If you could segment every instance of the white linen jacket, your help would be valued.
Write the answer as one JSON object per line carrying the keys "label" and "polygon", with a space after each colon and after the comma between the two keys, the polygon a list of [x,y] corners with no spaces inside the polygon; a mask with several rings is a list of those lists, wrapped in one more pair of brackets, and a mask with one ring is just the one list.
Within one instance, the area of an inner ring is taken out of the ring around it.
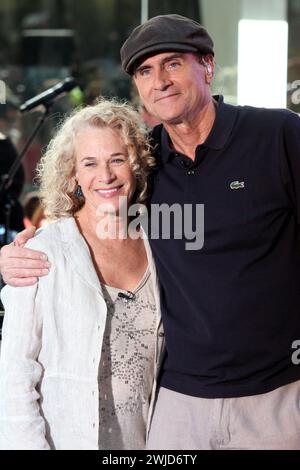
{"label": "white linen jacket", "polygon": [[[26,246],[46,253],[52,265],[48,275],[39,279],[35,286],[15,288],[6,285],[0,294],[6,311],[4,320],[0,364],[0,449],[98,449],[99,408],[98,374],[107,310],[99,280],[93,265],[88,246],[79,232],[74,219],[71,217],[62,219],[45,227]],[[152,413],[159,365],[161,361],[164,341],[160,317],[159,288],[157,276],[148,241],[144,238],[153,283],[157,310],[157,327],[155,361],[155,377],[149,411],[148,431]]]}

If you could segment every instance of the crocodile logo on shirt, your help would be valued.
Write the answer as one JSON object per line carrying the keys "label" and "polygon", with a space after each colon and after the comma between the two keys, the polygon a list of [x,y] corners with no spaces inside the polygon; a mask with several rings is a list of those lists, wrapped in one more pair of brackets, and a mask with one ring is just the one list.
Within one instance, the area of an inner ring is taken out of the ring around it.
{"label": "crocodile logo on shirt", "polygon": [[230,189],[234,190],[237,189],[243,189],[245,188],[245,184],[242,180],[242,182],[236,181],[234,181],[230,183]]}

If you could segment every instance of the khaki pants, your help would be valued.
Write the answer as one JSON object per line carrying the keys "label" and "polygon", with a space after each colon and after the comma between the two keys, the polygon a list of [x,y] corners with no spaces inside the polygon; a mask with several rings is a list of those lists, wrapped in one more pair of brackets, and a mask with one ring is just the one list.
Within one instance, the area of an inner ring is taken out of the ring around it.
{"label": "khaki pants", "polygon": [[250,449],[276,449],[285,450],[289,449],[300,450],[300,380],[264,394],[237,398],[215,399],[207,399],[188,396],[162,388],[159,392],[154,412],[148,440],[147,448],[154,450],[179,450]]}

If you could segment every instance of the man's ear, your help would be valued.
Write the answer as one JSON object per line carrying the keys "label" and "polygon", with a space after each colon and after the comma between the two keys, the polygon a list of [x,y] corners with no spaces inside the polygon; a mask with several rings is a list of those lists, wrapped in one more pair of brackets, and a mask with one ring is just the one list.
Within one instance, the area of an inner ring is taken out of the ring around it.
{"label": "man's ear", "polygon": [[206,83],[208,83],[210,85],[214,77],[214,65],[213,58],[209,56],[202,58],[202,64],[205,68],[205,75]]}

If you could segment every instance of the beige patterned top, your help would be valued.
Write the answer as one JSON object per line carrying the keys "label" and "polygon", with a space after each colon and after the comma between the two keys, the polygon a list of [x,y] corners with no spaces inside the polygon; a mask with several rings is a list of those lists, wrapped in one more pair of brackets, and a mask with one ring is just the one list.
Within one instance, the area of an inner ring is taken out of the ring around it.
{"label": "beige patterned top", "polygon": [[99,373],[99,418],[100,422],[99,431],[99,449],[111,450],[116,449],[144,449],[148,410],[153,380],[154,370],[155,335],[156,321],[154,294],[149,270],[148,268],[141,281],[133,292],[133,299],[129,300],[122,296],[128,292],[105,285],[101,285],[108,310]]}

